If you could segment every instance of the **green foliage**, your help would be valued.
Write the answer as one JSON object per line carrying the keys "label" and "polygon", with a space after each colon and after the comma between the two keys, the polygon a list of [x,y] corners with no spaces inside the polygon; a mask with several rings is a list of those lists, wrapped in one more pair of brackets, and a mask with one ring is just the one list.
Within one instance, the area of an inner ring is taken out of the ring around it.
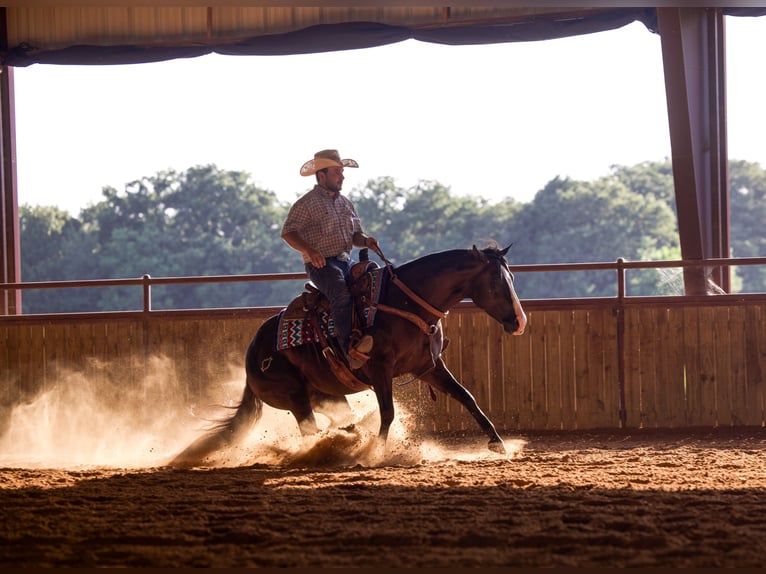
{"label": "green foliage", "polygon": [[[732,248],[732,257],[763,257],[766,253],[766,228],[763,223],[766,219],[766,171],[759,164],[742,161],[731,161],[729,165],[730,187],[730,210],[732,222],[730,236]],[[766,292],[766,266],[742,266],[737,268],[737,274],[741,282],[740,292]]]}
{"label": "green foliage", "polygon": [[[100,278],[93,264],[93,254],[97,247],[97,240],[87,230],[82,222],[57,208],[46,206],[21,206],[19,214],[22,278],[26,282],[65,281]],[[95,310],[91,302],[94,291],[86,288],[44,289],[26,290],[23,294],[23,308],[31,313],[38,309],[47,311],[70,312],[81,310]]]}
{"label": "green foliage", "polygon": [[[104,200],[82,211],[77,241],[89,244],[90,251],[65,258],[62,253],[55,259],[61,269],[74,262],[73,269],[90,268],[90,272],[77,278],[141,278],[145,273],[159,278],[204,275],[229,275],[282,272],[293,253],[279,237],[279,229],[287,207],[279,204],[274,194],[255,187],[243,172],[222,171],[210,165],[194,167],[183,173],[168,171],[129,183],[123,193],[109,187],[103,189]],[[165,286],[152,290],[153,308],[195,308],[268,305],[284,301],[284,285],[275,285],[263,282]],[[76,310],[113,310],[140,309],[143,304],[141,288],[124,287],[94,290],[86,306],[78,305]],[[22,255],[23,277],[38,276],[43,272],[25,249]],[[46,248],[37,244],[46,234],[31,231],[22,233],[25,241],[34,246],[32,252]],[[52,307],[24,297],[24,309],[28,312],[50,311]],[[49,226],[55,231],[58,220],[49,218]],[[69,278],[52,274],[47,279]]]}
{"label": "green foliage", "polygon": [[442,250],[469,247],[473,244],[482,246],[494,240],[505,246],[511,242],[508,230],[519,205],[509,199],[498,206],[492,206],[484,199],[472,197],[453,197],[448,188],[437,182],[421,181],[413,188],[406,190],[396,188],[391,177],[369,181],[365,189],[355,189],[348,195],[355,204],[366,231],[378,239],[387,258],[395,264],[400,263]]}
{"label": "green foliage", "polygon": [[[52,207],[23,205],[20,210],[22,277],[24,281],[131,278],[263,274],[302,271],[299,255],[280,238],[280,229],[290,204],[280,203],[274,193],[254,186],[245,172],[219,170],[215,165],[202,165],[183,172],[166,171],[128,183],[123,191],[104,187],[102,201],[83,210],[78,218]],[[456,197],[440,182],[422,181],[410,189],[398,188],[391,177],[379,178],[349,192],[367,232],[378,238],[386,258],[397,264],[440,250],[478,246],[495,241],[503,247],[513,243],[509,256],[512,264],[613,262],[621,257],[627,260],[667,260],[680,258],[671,165],[668,161],[613,167],[610,175],[591,182],[554,178],[526,205],[509,199],[494,204],[480,197]],[[152,292],[153,309],[286,305],[301,290],[303,282],[265,282],[156,286]],[[757,163],[730,162],[732,252],[737,257],[764,255],[766,244],[762,223],[766,217],[766,172]],[[141,309],[141,287],[102,289],[42,289],[24,292],[23,307],[26,313]],[[613,296],[617,293],[614,271],[586,271],[574,273],[516,273],[517,290],[523,298]],[[680,287],[678,271],[641,270],[628,273],[628,295],[677,294]],[[760,267],[739,267],[734,283],[744,291],[766,291],[766,276]]]}
{"label": "green foliage", "polygon": [[[646,254],[663,247],[672,247],[678,244],[674,215],[667,204],[657,199],[655,195],[636,193],[615,176],[609,176],[590,183],[557,178],[548,183],[522,211],[518,220],[521,236],[517,258],[518,263],[551,263],[612,262],[621,257],[627,260],[640,260]],[[616,296],[616,280],[613,272],[597,271],[585,271],[576,273],[530,273],[520,290],[529,298]]]}

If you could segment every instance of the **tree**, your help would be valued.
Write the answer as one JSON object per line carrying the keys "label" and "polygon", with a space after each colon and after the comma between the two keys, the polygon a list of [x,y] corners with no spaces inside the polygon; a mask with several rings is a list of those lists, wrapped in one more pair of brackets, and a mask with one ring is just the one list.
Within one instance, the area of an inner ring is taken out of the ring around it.
{"label": "tree", "polygon": [[632,191],[648,198],[653,198],[667,204],[676,215],[675,189],[671,162],[668,158],[661,162],[653,161],[642,162],[633,166],[612,166],[612,175]]}
{"label": "tree", "polygon": [[448,187],[433,181],[421,181],[415,186],[407,190],[396,187],[390,177],[369,181],[365,189],[352,191],[349,196],[355,204],[366,230],[378,239],[387,258],[395,263],[402,263],[429,253],[450,249],[470,247],[473,243],[482,246],[494,240],[501,244],[508,244],[512,240],[508,236],[509,220],[518,210],[518,204],[511,200],[507,200],[496,207],[483,198],[452,196]]}
{"label": "tree", "polygon": [[[220,170],[214,165],[202,165],[180,172],[169,170],[128,183],[122,192],[106,186],[102,201],[83,210],[78,219],[56,208],[21,206],[22,277],[25,281],[157,277],[258,274],[302,271],[299,257],[279,236],[289,205],[278,201],[274,193],[254,186],[246,172]],[[502,247],[513,244],[509,257],[512,264],[599,262],[679,259],[680,249],[674,206],[673,181],[669,161],[613,167],[611,174],[591,182],[554,178],[526,205],[508,199],[494,204],[480,197],[453,197],[449,187],[435,181],[422,181],[408,189],[398,188],[391,177],[378,178],[349,193],[369,234],[377,237],[387,258],[397,265],[429,253],[497,241]],[[302,288],[303,280],[293,282],[224,283],[154,287],[152,295],[155,309],[286,305]],[[739,257],[764,255],[766,248],[762,222],[766,217],[766,172],[756,163],[730,162],[732,255]],[[98,311],[142,308],[140,287],[57,291],[41,290],[24,292],[24,312]],[[584,272],[516,274],[518,288],[525,298],[615,296],[616,280],[613,270]],[[629,295],[658,295],[678,292],[671,271],[640,270],[627,272]],[[759,267],[739,267],[744,291],[766,291],[766,277]]]}
{"label": "tree", "polygon": [[[732,257],[766,257],[766,233],[763,228],[766,220],[766,171],[757,163],[741,161],[730,161],[729,166],[730,198],[730,212],[731,216],[730,235]],[[736,269],[737,275],[741,282],[741,291],[746,292],[766,292],[766,266],[741,266]]]}
{"label": "tree", "polygon": [[[616,178],[609,176],[592,182],[580,182],[557,178],[548,183],[522,211],[518,220],[527,243],[521,251],[524,263],[614,262],[619,258],[639,260],[643,255],[665,246],[674,246],[678,241],[674,217],[668,205],[655,197],[634,192]],[[575,273],[534,273],[529,279],[525,292],[531,297],[613,296],[617,293],[614,273],[605,271],[588,271]]]}
{"label": "tree", "polygon": [[[287,208],[277,202],[274,193],[254,187],[246,173],[220,170],[214,165],[193,167],[182,174],[171,170],[128,183],[122,193],[108,186],[102,191],[104,200],[83,210],[79,221],[72,219],[71,226],[80,230],[83,237],[62,237],[57,251],[51,255],[48,268],[26,257],[24,267],[49,280],[62,278],[61,269],[77,269],[78,278],[139,278],[146,274],[156,277],[171,277],[205,275],[228,275],[281,272],[287,270],[292,253],[279,236],[279,228]],[[286,302],[284,284],[254,283],[215,284],[166,286],[153,289],[153,305],[157,308],[186,308],[272,305]],[[70,310],[113,310],[140,309],[142,304],[141,288],[114,287],[92,291],[86,307]],[[47,235],[32,228],[30,219],[27,236],[40,240]],[[55,230],[57,219],[39,221],[33,223]],[[89,249],[74,253],[75,239],[88,245]]]}
{"label": "tree", "polygon": [[[19,211],[22,281],[28,282],[79,280],[98,277],[92,263],[92,256],[97,244],[93,237],[88,234],[81,221],[73,217],[67,212],[51,206],[36,206],[22,205]],[[25,290],[22,294],[22,310],[27,313],[54,312],[70,312],[84,310],[89,307],[93,291],[86,288],[69,289],[47,289]]]}

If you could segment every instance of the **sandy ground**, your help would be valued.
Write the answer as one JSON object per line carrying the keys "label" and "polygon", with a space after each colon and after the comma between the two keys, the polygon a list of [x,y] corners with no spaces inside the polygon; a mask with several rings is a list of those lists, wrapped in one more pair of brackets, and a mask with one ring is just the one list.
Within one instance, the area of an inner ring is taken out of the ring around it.
{"label": "sandy ground", "polygon": [[469,567],[763,567],[766,562],[766,431],[754,427],[716,429],[538,432],[506,436],[507,456],[489,453],[484,438],[472,433],[425,437],[402,433],[391,439],[390,453],[373,465],[368,461],[370,436],[361,423],[345,430],[327,430],[316,440],[294,447],[263,444],[263,435],[255,443],[210,465],[178,470],[163,466],[131,467],[82,465],[68,468],[47,468],[40,464],[8,465],[0,470],[0,567]]}

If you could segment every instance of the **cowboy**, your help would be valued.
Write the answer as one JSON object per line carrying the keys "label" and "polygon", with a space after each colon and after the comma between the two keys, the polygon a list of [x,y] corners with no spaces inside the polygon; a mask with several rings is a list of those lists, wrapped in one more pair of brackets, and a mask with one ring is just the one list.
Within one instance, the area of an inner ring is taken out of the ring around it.
{"label": "cowboy", "polygon": [[304,163],[300,169],[301,176],[315,176],[316,185],[292,205],[282,227],[281,236],[287,244],[301,253],[305,268],[311,281],[329,300],[331,307],[330,315],[334,324],[335,335],[345,359],[352,369],[359,369],[368,358],[373,346],[373,338],[367,334],[363,335],[355,345],[351,347],[352,317],[353,300],[348,287],[349,271],[356,261],[351,258],[351,251],[353,247],[378,249],[378,240],[364,233],[355,208],[351,201],[341,194],[345,167],[358,168],[358,163],[352,159],[342,159],[337,150],[328,149],[317,152],[312,159]]}

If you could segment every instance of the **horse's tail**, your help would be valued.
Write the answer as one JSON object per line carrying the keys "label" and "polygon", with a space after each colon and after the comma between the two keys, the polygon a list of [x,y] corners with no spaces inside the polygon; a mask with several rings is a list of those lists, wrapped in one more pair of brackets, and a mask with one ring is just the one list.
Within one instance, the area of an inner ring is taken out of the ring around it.
{"label": "horse's tail", "polygon": [[218,423],[204,435],[187,447],[170,462],[168,466],[177,467],[190,467],[202,463],[207,456],[214,452],[237,444],[245,438],[253,426],[261,417],[263,405],[262,401],[253,393],[248,384],[246,384],[241,400],[234,414],[230,417]]}

